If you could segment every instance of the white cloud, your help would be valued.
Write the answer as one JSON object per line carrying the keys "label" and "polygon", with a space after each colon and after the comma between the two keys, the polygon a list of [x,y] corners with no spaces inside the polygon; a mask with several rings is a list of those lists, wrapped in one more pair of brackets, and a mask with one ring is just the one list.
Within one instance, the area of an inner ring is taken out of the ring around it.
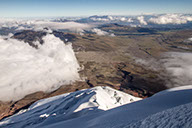
{"label": "white cloud", "polygon": [[77,32],[82,32],[84,30],[90,29],[95,26],[79,23],[71,21],[72,22],[52,22],[50,18],[50,20],[48,19],[5,19],[1,18],[0,21],[0,28],[4,27],[13,28],[13,27],[17,30],[26,30],[30,29],[35,30],[44,30],[44,28],[48,28],[52,30],[65,29],[66,29]]}
{"label": "white cloud", "polygon": [[166,14],[164,15],[158,16],[154,18],[150,18],[149,21],[149,22],[157,24],[184,24],[188,22],[192,21],[192,16],[183,15],[181,14]]}
{"label": "white cloud", "polygon": [[141,23],[139,24],[146,25],[147,25],[147,23],[144,19],[144,16],[141,16],[137,17],[137,20]]}
{"label": "white cloud", "polygon": [[101,30],[102,29],[100,29],[95,28],[91,30],[92,32],[96,33],[96,34],[101,36],[105,35],[109,35],[109,33]]}
{"label": "white cloud", "polygon": [[66,45],[58,38],[52,35],[48,35],[42,38],[45,43],[38,48],[40,49],[36,49],[21,41],[9,38],[6,40],[3,39],[3,37],[0,37],[0,82],[0,100],[6,101],[9,100],[16,100],[20,99],[26,95],[32,93],[39,91],[51,91],[58,88],[62,85],[66,85],[79,79],[79,73],[78,75],[79,66],[77,61],[71,44]]}
{"label": "white cloud", "polygon": [[40,22],[36,22],[35,21],[34,26],[37,30],[39,27],[43,27],[43,28],[47,27],[53,30],[54,29],[58,30],[59,29],[68,29],[74,31],[80,32],[84,30],[84,29],[88,29],[92,27],[91,26],[87,24],[83,24],[75,22],[55,22],[47,21],[49,22],[42,21],[38,21]]}
{"label": "white cloud", "polygon": [[127,21],[128,22],[134,22],[132,18],[128,18]]}
{"label": "white cloud", "polygon": [[113,37],[116,35],[113,33],[109,33],[105,31],[101,31],[103,30],[97,28],[93,28],[92,30],[91,28],[91,32],[92,32],[100,36],[107,36],[105,35]]}
{"label": "white cloud", "polygon": [[192,41],[192,38],[188,38],[188,41]]}
{"label": "white cloud", "polygon": [[163,62],[165,67],[168,72],[169,73],[170,73],[172,81],[175,87],[176,86],[187,85],[192,84],[192,53],[182,53],[173,52],[166,54],[166,58],[163,59]]}
{"label": "white cloud", "polygon": [[120,18],[120,21],[126,21],[126,19],[127,18],[124,17]]}
{"label": "white cloud", "polygon": [[117,22],[121,21],[122,22],[133,22],[132,18],[128,17],[120,16],[97,16],[89,18],[94,21],[103,22],[115,22],[113,21]]}

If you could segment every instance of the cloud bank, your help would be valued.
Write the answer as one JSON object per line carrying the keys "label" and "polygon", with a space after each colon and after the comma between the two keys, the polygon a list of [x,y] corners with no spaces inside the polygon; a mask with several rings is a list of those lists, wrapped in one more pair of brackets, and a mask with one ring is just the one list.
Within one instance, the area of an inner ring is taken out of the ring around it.
{"label": "cloud bank", "polygon": [[78,23],[73,21],[67,22],[54,22],[50,19],[11,19],[1,18],[0,21],[0,28],[6,27],[7,28],[13,28],[17,30],[38,30],[36,31],[44,30],[44,28],[48,28],[52,30],[65,29],[67,29],[76,32],[82,32],[84,30],[90,29],[94,26],[88,24],[82,23]]}
{"label": "cloud bank", "polygon": [[107,15],[109,16],[91,16],[90,19],[94,21],[101,22],[111,22],[115,21],[128,22],[133,22],[132,18],[131,17],[117,16],[113,16]]}
{"label": "cloud bank", "polygon": [[171,81],[173,86],[177,86],[188,85],[192,84],[192,53],[186,53],[174,52],[170,52],[172,53],[167,53],[164,59],[162,60],[163,64],[163,65],[171,77]]}
{"label": "cloud bank", "polygon": [[52,91],[58,88],[62,85],[66,85],[71,83],[79,79],[79,73],[78,75],[79,66],[73,50],[71,44],[65,44],[58,38],[50,34],[43,37],[44,43],[43,45],[39,45],[39,49],[36,49],[21,41],[16,40],[11,38],[5,39],[2,37],[0,37],[0,82],[1,80],[0,87],[0,100],[4,101],[17,100],[23,98],[25,95],[39,91],[43,91],[47,92]]}
{"label": "cloud bank", "polygon": [[176,52],[168,52],[163,54],[161,59],[151,59],[146,60],[134,57],[136,59],[134,59],[137,64],[144,66],[151,70],[159,72],[159,76],[158,77],[165,82],[166,86],[169,88],[180,86],[188,85],[192,85],[192,53]]}
{"label": "cloud bank", "polygon": [[148,22],[156,24],[186,24],[187,22],[191,22],[192,20],[192,16],[190,16],[179,14],[166,14],[164,15],[159,16],[152,18],[150,18]]}
{"label": "cloud bank", "polygon": [[190,14],[157,14],[159,15],[153,14],[146,14],[148,15],[131,16],[92,16],[88,18],[96,22],[103,22],[107,23],[111,22],[124,23],[128,25],[147,25],[151,26],[153,24],[159,25],[174,24],[172,25],[187,24],[188,22],[192,22],[192,15]]}

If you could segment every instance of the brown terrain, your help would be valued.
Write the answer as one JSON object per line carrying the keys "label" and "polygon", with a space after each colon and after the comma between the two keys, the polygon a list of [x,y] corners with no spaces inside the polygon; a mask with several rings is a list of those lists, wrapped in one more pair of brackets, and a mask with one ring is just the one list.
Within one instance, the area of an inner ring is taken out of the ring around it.
{"label": "brown terrain", "polygon": [[[151,65],[147,65],[137,62],[138,59],[142,60],[146,62],[156,62],[160,59],[162,54],[166,52],[175,51],[191,51],[192,47],[192,43],[186,41],[192,34],[192,30],[186,30],[163,32],[156,32],[152,30],[139,28],[133,28],[122,26],[113,25],[109,25],[101,28],[100,29],[107,31],[111,30],[115,33],[116,37],[104,36],[99,36],[95,34],[86,34],[82,36],[78,34],[61,32],[54,31],[53,34],[58,37],[66,43],[65,38],[68,38],[69,41],[73,43],[73,47],[76,53],[76,56],[82,68],[83,69],[79,72],[82,79],[82,81],[78,81],[71,85],[65,85],[54,91],[50,93],[38,92],[29,95],[18,101],[0,102],[0,120],[4,118],[14,114],[18,112],[22,109],[28,108],[31,104],[40,99],[49,97],[65,93],[79,90],[96,86],[109,86],[114,88],[125,92],[135,96],[145,98],[150,96],[162,90],[167,90],[166,83],[169,79],[162,76],[167,73],[163,68],[152,67]],[[33,41],[38,40],[43,44],[42,37],[47,33],[41,32],[28,31],[24,31],[14,35],[13,38],[23,40],[34,48],[39,48],[33,44]]]}

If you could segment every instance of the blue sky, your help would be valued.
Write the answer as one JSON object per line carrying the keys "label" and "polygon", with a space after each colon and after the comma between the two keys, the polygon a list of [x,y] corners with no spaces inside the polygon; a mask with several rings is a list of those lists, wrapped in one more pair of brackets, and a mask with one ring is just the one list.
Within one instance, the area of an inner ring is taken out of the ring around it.
{"label": "blue sky", "polygon": [[132,15],[154,13],[192,13],[192,0],[0,0],[0,17],[38,17],[45,16],[43,17],[56,16],[80,16],[101,15]]}

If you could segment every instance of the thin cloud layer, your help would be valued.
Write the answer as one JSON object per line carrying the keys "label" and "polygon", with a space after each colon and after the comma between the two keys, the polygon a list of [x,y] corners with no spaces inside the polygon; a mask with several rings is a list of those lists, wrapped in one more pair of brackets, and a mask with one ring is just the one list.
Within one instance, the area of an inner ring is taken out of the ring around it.
{"label": "thin cloud layer", "polygon": [[54,22],[50,19],[11,19],[1,18],[0,21],[0,28],[6,27],[7,28],[13,28],[17,30],[44,30],[44,28],[48,28],[52,30],[65,29],[66,29],[77,32],[82,32],[84,30],[90,29],[94,26],[87,24],[79,23],[71,21],[69,22]]}

